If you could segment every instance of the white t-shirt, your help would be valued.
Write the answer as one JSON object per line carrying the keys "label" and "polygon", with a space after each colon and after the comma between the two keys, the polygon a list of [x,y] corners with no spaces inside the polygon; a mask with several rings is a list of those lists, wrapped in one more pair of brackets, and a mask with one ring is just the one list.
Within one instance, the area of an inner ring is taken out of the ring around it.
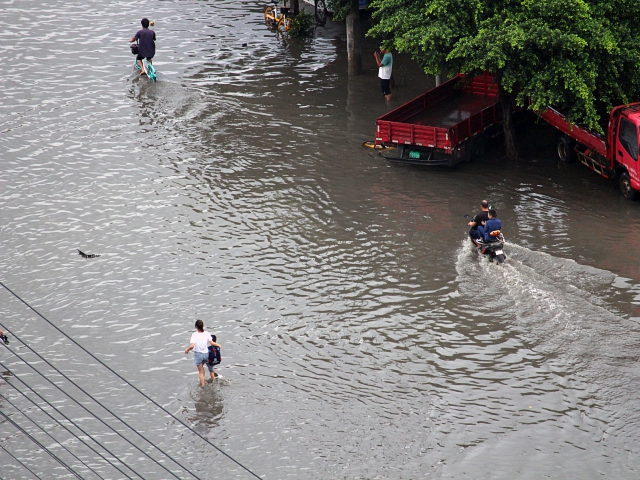
{"label": "white t-shirt", "polygon": [[393,58],[391,53],[387,52],[382,56],[381,62],[382,66],[379,67],[379,78],[387,80],[391,78]]}
{"label": "white t-shirt", "polygon": [[197,331],[192,334],[190,343],[195,344],[194,352],[203,353],[208,353],[208,348],[209,342],[212,338],[208,331],[200,332]]}

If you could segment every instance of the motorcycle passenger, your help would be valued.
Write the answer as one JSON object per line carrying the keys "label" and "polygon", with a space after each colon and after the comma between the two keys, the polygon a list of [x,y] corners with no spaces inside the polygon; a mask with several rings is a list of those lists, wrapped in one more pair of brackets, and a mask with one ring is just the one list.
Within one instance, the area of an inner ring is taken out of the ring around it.
{"label": "motorcycle passenger", "polygon": [[488,212],[488,220],[482,222],[482,225],[478,227],[478,232],[483,242],[486,243],[496,241],[498,240],[489,234],[493,231],[502,229],[502,225],[501,221],[497,217],[497,213],[495,209],[490,209]]}
{"label": "motorcycle passenger", "polygon": [[482,224],[483,221],[487,221],[488,219],[489,204],[488,204],[487,200],[482,200],[480,204],[481,210],[468,224],[471,228],[469,231],[469,235],[472,241],[480,238],[480,234],[478,233],[478,229]]}

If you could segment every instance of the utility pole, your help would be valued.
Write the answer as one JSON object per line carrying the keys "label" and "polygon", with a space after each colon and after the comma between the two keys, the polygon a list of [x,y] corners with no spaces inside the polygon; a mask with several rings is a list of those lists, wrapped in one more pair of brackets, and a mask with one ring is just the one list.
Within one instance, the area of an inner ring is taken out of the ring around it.
{"label": "utility pole", "polygon": [[362,70],[361,36],[360,16],[359,7],[359,0],[351,0],[351,8],[346,17],[347,49],[348,57],[348,75],[352,76],[360,74]]}

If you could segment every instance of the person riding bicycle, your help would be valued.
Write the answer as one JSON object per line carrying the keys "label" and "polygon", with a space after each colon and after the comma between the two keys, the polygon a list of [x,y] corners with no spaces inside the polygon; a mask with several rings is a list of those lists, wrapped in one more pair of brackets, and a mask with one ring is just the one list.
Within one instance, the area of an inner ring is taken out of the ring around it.
{"label": "person riding bicycle", "polygon": [[488,220],[482,221],[482,225],[477,228],[480,238],[484,243],[488,243],[492,242],[497,241],[497,238],[491,236],[491,232],[496,231],[500,231],[502,228],[502,222],[497,217],[497,213],[495,209],[490,209],[488,212]]}
{"label": "person riding bicycle", "polygon": [[141,75],[146,74],[142,59],[146,58],[151,65],[152,63],[152,59],[155,54],[155,44],[156,36],[154,31],[148,28],[150,23],[146,17],[141,20],[142,29],[137,32],[130,40],[130,43],[135,42],[137,39],[139,45],[138,52],[136,59],[141,71]]}

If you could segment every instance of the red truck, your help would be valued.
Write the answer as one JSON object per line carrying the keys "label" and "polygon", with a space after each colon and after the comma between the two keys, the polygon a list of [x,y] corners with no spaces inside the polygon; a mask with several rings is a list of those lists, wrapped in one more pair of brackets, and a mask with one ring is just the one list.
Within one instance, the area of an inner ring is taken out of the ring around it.
{"label": "red truck", "polygon": [[559,158],[563,161],[570,162],[576,159],[605,178],[618,178],[621,194],[628,199],[635,200],[640,194],[640,168],[638,160],[639,146],[638,129],[640,125],[640,102],[614,107],[611,112],[605,138],[578,125],[570,124],[563,115],[550,107],[546,108],[544,112],[539,113],[540,117],[563,133],[558,137],[557,150]]}
{"label": "red truck", "polygon": [[[375,146],[397,147],[392,150],[384,150],[381,155],[389,161],[423,165],[443,165],[450,166],[484,155],[487,137],[502,121],[502,110],[498,102],[498,87],[489,73],[469,79],[462,73],[377,119]],[[640,198],[639,128],[640,124],[640,102],[615,107],[611,112],[605,138],[580,126],[569,123],[562,114],[550,107],[537,114],[561,132],[557,145],[558,156],[563,161],[569,162],[577,160],[604,177],[618,179],[621,193],[628,199]]]}
{"label": "red truck", "polygon": [[444,165],[449,166],[484,155],[487,136],[491,128],[501,124],[503,111],[498,103],[498,88],[490,74],[479,75],[470,80],[461,73],[453,78],[377,119],[375,146],[395,146],[395,150],[385,150],[381,155],[389,161],[423,165]]}

